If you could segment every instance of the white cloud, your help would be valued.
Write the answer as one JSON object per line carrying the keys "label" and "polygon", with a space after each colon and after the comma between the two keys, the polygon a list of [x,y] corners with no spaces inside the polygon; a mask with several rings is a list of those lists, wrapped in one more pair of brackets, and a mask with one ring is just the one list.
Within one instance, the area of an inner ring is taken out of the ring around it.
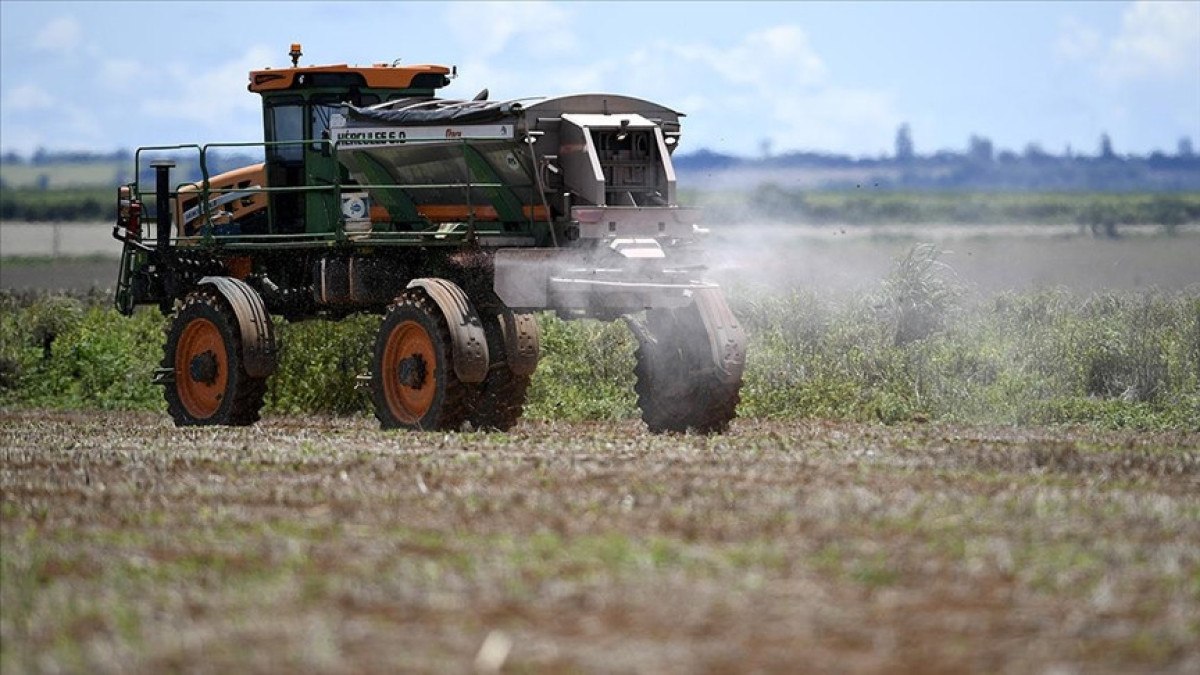
{"label": "white cloud", "polygon": [[71,106],[63,111],[63,117],[66,121],[66,127],[71,130],[69,138],[65,139],[66,144],[73,144],[77,147],[83,148],[92,147],[103,147],[110,142],[109,131],[105,129],[103,124],[88,109]]}
{"label": "white cloud", "polygon": [[838,84],[800,26],[782,25],[748,34],[730,46],[660,42],[638,49],[606,72],[621,75],[621,85],[632,88],[634,93],[679,109],[691,115],[685,127],[685,141],[688,127],[730,152],[750,153],[767,137],[778,151],[842,146],[852,152],[873,153],[887,148],[899,119],[891,93]]}
{"label": "white cloud", "polygon": [[1095,58],[1103,49],[1103,39],[1100,31],[1070,16],[1064,23],[1062,30],[1055,46],[1055,52],[1060,56],[1069,60],[1080,61]]}
{"label": "white cloud", "polygon": [[47,92],[39,86],[31,84],[23,84],[8,91],[3,100],[3,108],[9,111],[27,111],[51,108],[56,100]]}
{"label": "white cloud", "polygon": [[[263,46],[254,46],[238,58],[217,65],[205,71],[176,63],[168,66],[155,76],[148,90],[164,92],[164,96],[146,99],[142,110],[149,115],[180,120],[198,125],[197,136],[220,132],[221,138],[212,140],[235,140],[244,137],[261,124],[261,103],[258,96],[246,91],[249,71],[260,69],[272,62],[276,51]],[[257,139],[262,135],[260,131],[249,135]]]}
{"label": "white cloud", "polygon": [[[575,20],[567,5],[545,2],[447,2],[443,21],[462,48],[457,52],[465,57],[457,59],[460,76],[458,86],[470,91],[456,91],[456,95],[473,96],[479,89],[488,88],[492,98],[511,98],[550,93],[544,86],[530,92],[530,82],[551,83],[571,91],[589,90],[598,80],[587,73],[599,71],[593,66],[568,66],[559,64],[578,54],[580,41],[569,27]],[[513,54],[521,54],[529,67],[515,68],[501,64],[509,63]],[[548,55],[563,58],[553,60],[541,58]],[[537,71],[536,80],[530,75]]]}
{"label": "white cloud", "polygon": [[446,13],[446,21],[463,45],[479,56],[485,58],[499,54],[516,42],[522,43],[530,54],[560,54],[569,52],[579,45],[570,27],[572,18],[564,5],[547,2],[485,2],[450,3]]}
{"label": "white cloud", "polygon": [[1073,19],[1066,21],[1056,44],[1056,52],[1065,59],[1090,64],[1103,79],[1116,82],[1138,79],[1166,80],[1180,77],[1195,78],[1200,70],[1200,3],[1186,2],[1156,2],[1143,1],[1130,4],[1123,13],[1120,26],[1115,35],[1106,36],[1093,27]]}
{"label": "white cloud", "polygon": [[101,82],[104,86],[122,88],[134,83],[148,70],[136,61],[128,59],[107,59],[101,62],[99,73]]}
{"label": "white cloud", "polygon": [[39,147],[57,147],[48,136],[45,129],[42,125],[15,122],[6,117],[0,120],[0,138],[3,138],[3,152],[15,152],[25,155],[30,155]]}
{"label": "white cloud", "polygon": [[38,50],[62,53],[67,53],[78,49],[83,32],[82,27],[78,20],[69,16],[61,16],[50,21],[34,36],[33,47]]}
{"label": "white cloud", "polygon": [[1200,72],[1200,3],[1185,3],[1138,2],[1127,9],[1122,18],[1121,31],[1112,42],[1110,67],[1118,76],[1169,75],[1190,74],[1194,79]]}
{"label": "white cloud", "polygon": [[803,87],[821,82],[826,77],[826,70],[822,61],[812,48],[804,31],[796,26],[782,25],[749,34],[737,45],[723,50],[704,45],[680,45],[672,49],[679,58],[703,64],[729,82],[758,87],[776,86]]}
{"label": "white cloud", "polygon": [[784,96],[778,100],[774,110],[775,133],[769,133],[780,149],[810,149],[845,148],[861,154],[872,154],[890,149],[893,134],[901,119],[890,93],[859,88],[829,87],[806,95]]}

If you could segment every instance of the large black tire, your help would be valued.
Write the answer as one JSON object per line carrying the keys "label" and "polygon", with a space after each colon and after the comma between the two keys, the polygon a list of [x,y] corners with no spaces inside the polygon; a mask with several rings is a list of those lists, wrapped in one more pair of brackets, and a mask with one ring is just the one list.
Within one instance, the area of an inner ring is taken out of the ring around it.
{"label": "large black tire", "polygon": [[693,431],[706,434],[724,432],[735,415],[740,398],[741,380],[725,383],[713,372],[706,331],[695,304],[679,310],[661,309],[647,311],[646,335],[639,335],[639,347],[635,354],[636,392],[643,419],[650,431],[656,433]]}
{"label": "large black tire", "polygon": [[401,294],[389,308],[377,335],[372,366],[371,393],[375,414],[384,429],[401,428],[420,430],[458,430],[467,419],[474,390],[460,381],[454,371],[451,335],[445,318],[434,302],[421,289],[411,289]]}
{"label": "large black tire", "polygon": [[247,426],[259,420],[266,387],[266,378],[251,377],[245,372],[239,326],[235,315],[224,299],[213,289],[200,289],[189,294],[174,314],[167,330],[163,367],[173,372],[173,381],[166,384],[165,393],[169,413],[177,426],[210,425]]}
{"label": "large black tire", "polygon": [[507,431],[517,424],[522,416],[532,375],[519,375],[513,372],[507,362],[494,362],[498,359],[508,357],[502,319],[498,313],[483,316],[483,324],[493,362],[485,380],[476,386],[476,393],[471,402],[472,410],[468,418],[473,428],[488,431]]}

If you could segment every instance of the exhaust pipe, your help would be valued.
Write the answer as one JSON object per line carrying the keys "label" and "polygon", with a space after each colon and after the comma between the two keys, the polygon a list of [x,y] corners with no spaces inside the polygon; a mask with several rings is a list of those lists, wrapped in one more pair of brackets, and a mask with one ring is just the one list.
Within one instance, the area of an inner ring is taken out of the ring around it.
{"label": "exhaust pipe", "polygon": [[168,250],[170,241],[171,216],[170,199],[170,169],[176,166],[172,160],[154,160],[150,165],[155,169],[156,177],[156,225],[157,249],[159,253],[164,253]]}

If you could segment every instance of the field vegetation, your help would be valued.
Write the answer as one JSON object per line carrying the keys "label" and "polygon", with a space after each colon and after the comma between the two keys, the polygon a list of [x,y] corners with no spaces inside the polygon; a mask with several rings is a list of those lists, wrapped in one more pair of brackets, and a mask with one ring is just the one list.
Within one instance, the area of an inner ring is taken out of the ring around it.
{"label": "field vegetation", "polygon": [[161,359],[166,319],[150,308],[122,318],[106,293],[0,293],[0,673],[47,672],[562,672],[566,671],[1195,672],[1200,668],[1200,299],[1197,289],[1081,292],[1046,290],[981,294],[965,287],[930,246],[916,246],[879,283],[855,294],[748,285],[727,291],[752,340],[739,420],[723,435],[650,435],[638,420],[632,383],[634,341],[623,325],[541,318],[543,353],[523,422],[508,433],[413,433],[379,431],[355,376],[365,371],[378,316],[278,324],[283,350],[262,423],[246,428],[174,428],[149,377]]}
{"label": "field vegetation", "polygon": [[26,222],[114,221],[116,217],[116,190],[112,188],[91,188],[31,189],[0,188],[0,220]]}
{"label": "field vegetation", "polygon": [[[1099,234],[1113,234],[1120,225],[1159,225],[1168,233],[1174,233],[1183,223],[1200,222],[1200,192],[1149,193],[902,191],[870,189],[846,190],[792,190],[768,183],[748,193],[698,193],[685,196],[684,202],[705,204],[710,222],[736,223],[747,219],[818,225],[830,224],[847,225],[890,223],[1025,224],[1068,224],[1089,227]],[[0,189],[0,220],[36,222],[51,221],[107,221],[115,219],[115,188],[100,187],[72,187],[41,189],[30,187],[4,187]]]}
{"label": "field vegetation", "polygon": [[651,436],[634,423],[524,422],[508,434],[385,433],[364,417],[270,416],[254,428],[175,428],[159,413],[9,411],[0,413],[0,660],[3,672],[452,672],[697,671],[1014,672],[1195,672],[1200,663],[1200,438],[1197,434],[852,422],[739,420],[721,436]]}
{"label": "field vegetation", "polygon": [[910,191],[882,190],[868,186],[851,190],[800,190],[767,183],[748,193],[699,195],[714,222],[760,221],[766,219],[777,222],[829,225],[953,223],[963,225],[1030,224],[1076,225],[1089,228],[1096,234],[1115,235],[1121,225],[1159,225],[1170,235],[1185,223],[1200,222],[1200,192],[1152,193]]}
{"label": "field vegetation", "polygon": [[[1013,424],[1089,423],[1109,428],[1200,430],[1200,296],[1193,292],[1109,291],[1087,294],[1048,290],[978,296],[967,293],[930,246],[917,246],[870,293],[831,297],[800,289],[781,293],[750,287],[730,289],[729,295],[753,342],[739,414],[751,418],[788,419],[820,418],[886,422],[931,421]],[[148,382],[161,357],[165,320],[154,310],[144,310],[127,320],[106,306],[103,293],[82,297],[9,294],[0,300],[0,404],[37,407],[142,410],[162,410],[162,393]],[[621,323],[564,322],[548,314],[541,317],[544,354],[531,390],[526,416],[539,420],[616,420],[637,417],[632,384],[634,340]],[[271,379],[266,412],[354,414],[368,411],[369,397],[355,388],[356,376],[366,372],[378,317],[365,315],[340,322],[314,321],[279,325],[283,348],[280,371]]]}

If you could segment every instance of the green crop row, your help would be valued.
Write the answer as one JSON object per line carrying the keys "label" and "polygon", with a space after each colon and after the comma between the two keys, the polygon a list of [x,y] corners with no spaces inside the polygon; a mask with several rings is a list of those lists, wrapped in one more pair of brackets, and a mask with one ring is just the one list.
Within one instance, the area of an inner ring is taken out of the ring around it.
{"label": "green crop row", "polygon": [[[1005,424],[1093,423],[1101,426],[1200,430],[1200,297],[1197,293],[1105,292],[1084,296],[1062,291],[1039,291],[971,299],[938,274],[937,256],[916,250],[873,294],[836,300],[805,292],[772,294],[735,288],[728,293],[752,340],[739,414],[749,418],[835,418],[892,422],[926,420]],[[125,319],[109,308],[66,297],[44,297],[28,302],[9,296],[0,300],[0,405],[112,409],[164,409],[161,392],[149,382],[161,357],[165,319],[150,309]],[[539,419],[617,419],[637,416],[633,386],[634,341],[622,323],[564,322],[548,314],[541,317],[543,357],[530,391],[527,416]],[[355,387],[355,375],[367,372],[378,316],[357,316],[338,323],[315,321],[280,325],[281,365],[269,385],[266,413],[367,413],[367,394]]]}
{"label": "green crop row", "polygon": [[1007,223],[1070,224],[1109,229],[1121,224],[1157,224],[1171,231],[1184,223],[1200,221],[1200,193],[1089,193],[899,192],[872,190],[838,191],[806,191],[767,184],[750,193],[743,204],[728,201],[714,205],[719,209],[789,222],[855,224],[900,223],[996,224]]}
{"label": "green crop row", "polygon": [[[971,224],[1026,223],[1031,224],[1074,224],[1110,229],[1121,224],[1158,224],[1170,231],[1187,222],[1200,222],[1200,193],[1134,193],[924,192],[865,190],[843,191],[814,191],[791,189],[768,183],[745,195],[692,193],[687,201],[705,202],[712,221],[735,222],[751,217],[814,224],[936,223]],[[109,188],[71,188],[40,190],[29,188],[0,188],[0,219],[34,221],[109,220],[115,218],[115,192]]]}
{"label": "green crop row", "polygon": [[0,220],[35,221],[77,221],[116,220],[116,190],[111,188],[74,188],[39,190],[28,189],[0,188]]}

